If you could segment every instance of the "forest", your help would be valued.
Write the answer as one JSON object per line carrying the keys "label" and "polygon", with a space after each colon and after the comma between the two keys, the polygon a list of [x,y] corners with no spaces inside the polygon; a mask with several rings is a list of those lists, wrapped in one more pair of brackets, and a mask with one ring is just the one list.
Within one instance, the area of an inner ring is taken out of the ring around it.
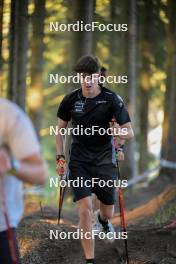
{"label": "forest", "polygon": [[[6,98],[20,106],[27,113],[31,119],[41,144],[42,154],[48,166],[48,179],[45,186],[35,187],[25,184],[25,214],[20,224],[18,234],[22,263],[26,264],[33,263],[83,263],[83,258],[78,241],[64,240],[53,241],[49,239],[48,233],[50,229],[69,230],[74,230],[78,220],[75,205],[72,200],[71,190],[66,190],[63,207],[61,225],[57,226],[58,201],[59,189],[50,186],[50,181],[52,177],[56,178],[55,161],[55,137],[50,132],[50,126],[57,126],[57,109],[64,96],[76,88],[80,87],[79,83],[73,82],[75,75],[73,68],[76,62],[81,56],[89,54],[98,57],[108,76],[113,76],[105,86],[121,96],[129,111],[134,131],[134,138],[125,144],[125,160],[119,163],[123,180],[128,178],[128,187],[123,191],[128,235],[128,244],[130,263],[148,263],[169,264],[175,263],[176,256],[174,247],[176,229],[168,227],[170,223],[176,219],[176,124],[175,120],[176,110],[176,0],[170,0],[35,0],[0,0],[0,98]],[[117,241],[113,244],[106,244],[101,241],[97,241],[97,263],[124,263],[122,257],[124,248],[123,241]],[[112,222],[115,227],[120,228],[120,220],[118,202]],[[85,28],[85,24],[89,24],[87,32]]]}

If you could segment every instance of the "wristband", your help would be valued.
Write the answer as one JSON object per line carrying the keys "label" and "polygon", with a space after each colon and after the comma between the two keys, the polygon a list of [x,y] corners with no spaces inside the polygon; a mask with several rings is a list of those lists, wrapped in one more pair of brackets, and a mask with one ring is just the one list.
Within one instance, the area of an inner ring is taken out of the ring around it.
{"label": "wristband", "polygon": [[124,148],[124,144],[121,144],[118,149],[119,152],[123,152]]}
{"label": "wristband", "polygon": [[58,160],[63,159],[65,160],[65,155],[56,155],[56,161],[60,161]]}

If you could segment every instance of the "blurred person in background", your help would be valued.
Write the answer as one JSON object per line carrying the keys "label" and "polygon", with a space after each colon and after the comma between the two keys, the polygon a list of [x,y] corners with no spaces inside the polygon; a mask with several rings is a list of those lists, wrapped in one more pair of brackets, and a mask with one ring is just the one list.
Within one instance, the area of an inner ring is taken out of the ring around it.
{"label": "blurred person in background", "polygon": [[45,183],[47,170],[44,162],[40,153],[40,146],[32,124],[26,113],[15,104],[5,99],[0,98],[0,263],[5,264],[19,264],[20,260],[16,234],[16,229],[20,221],[23,214],[23,182],[33,184],[42,185]]}

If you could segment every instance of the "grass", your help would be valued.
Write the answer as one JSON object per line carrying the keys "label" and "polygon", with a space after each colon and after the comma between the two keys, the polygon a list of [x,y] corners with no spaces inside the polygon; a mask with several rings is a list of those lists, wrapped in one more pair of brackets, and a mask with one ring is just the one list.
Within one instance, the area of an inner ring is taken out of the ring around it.
{"label": "grass", "polygon": [[168,206],[165,206],[162,208],[160,210],[157,214],[154,219],[155,224],[158,225],[162,225],[167,223],[172,219],[175,217],[176,217],[176,207],[175,200],[173,203],[169,203]]}

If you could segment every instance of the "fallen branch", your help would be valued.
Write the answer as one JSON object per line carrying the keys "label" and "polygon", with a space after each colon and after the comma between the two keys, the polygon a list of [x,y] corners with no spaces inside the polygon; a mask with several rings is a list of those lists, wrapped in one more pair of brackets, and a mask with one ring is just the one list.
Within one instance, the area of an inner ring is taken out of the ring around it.
{"label": "fallen branch", "polygon": [[[172,186],[174,187],[171,187],[147,203],[139,207],[132,210],[128,211],[125,212],[125,217],[127,224],[131,223],[144,217],[153,215],[153,214],[157,212],[160,207],[163,206],[173,199],[175,196],[176,198],[176,186]],[[120,218],[119,214],[115,214],[115,215],[112,220],[112,223],[116,226],[120,225]]]}

